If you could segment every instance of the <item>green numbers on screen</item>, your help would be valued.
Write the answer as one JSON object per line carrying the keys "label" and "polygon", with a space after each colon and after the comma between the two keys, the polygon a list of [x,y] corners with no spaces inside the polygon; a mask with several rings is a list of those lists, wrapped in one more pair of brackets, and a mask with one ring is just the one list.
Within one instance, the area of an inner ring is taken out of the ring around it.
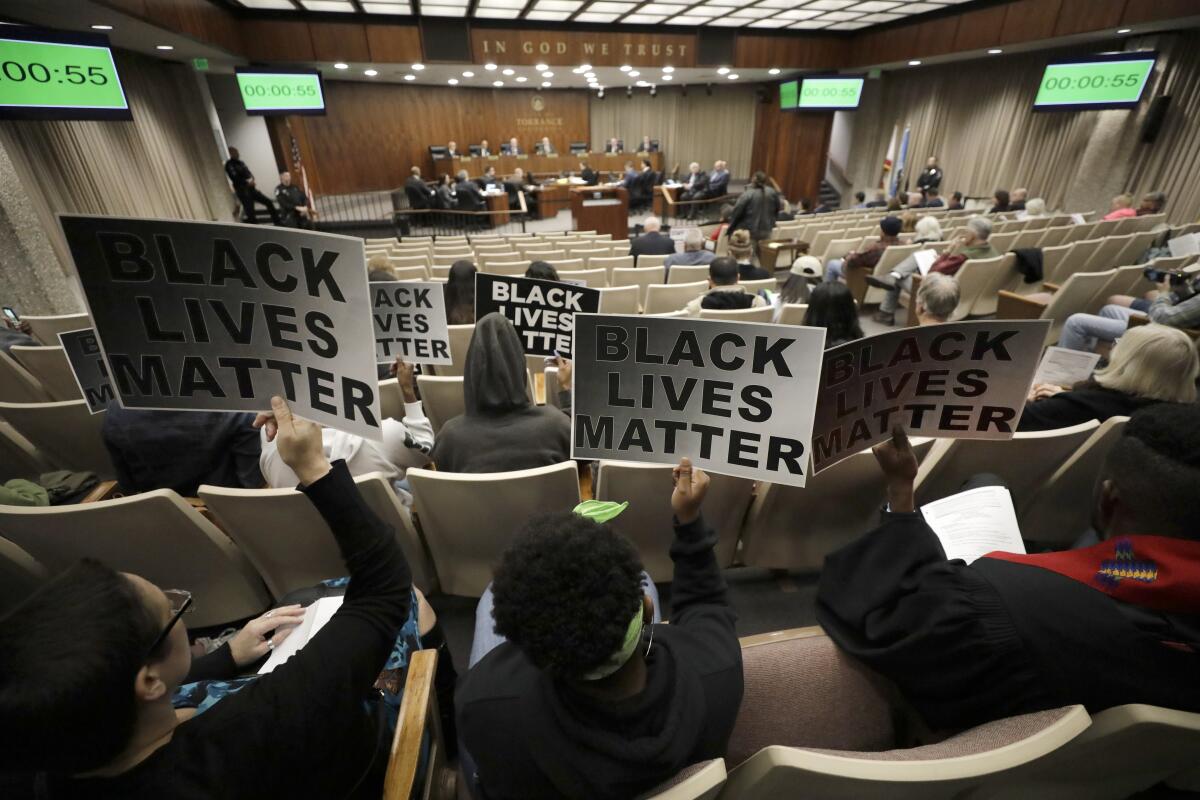
{"label": "green numbers on screen", "polygon": [[1035,107],[1056,106],[1081,106],[1115,104],[1134,104],[1138,102],[1154,64],[1154,59],[1148,59],[1048,65],[1043,75],[1034,103]]}
{"label": "green numbers on screen", "polygon": [[110,51],[107,47],[21,40],[0,38],[0,107],[106,109],[127,109],[128,105]]}
{"label": "green numbers on screen", "polygon": [[281,109],[324,109],[324,100],[319,76],[314,74],[263,73],[240,73],[236,75],[246,111],[263,111]]}

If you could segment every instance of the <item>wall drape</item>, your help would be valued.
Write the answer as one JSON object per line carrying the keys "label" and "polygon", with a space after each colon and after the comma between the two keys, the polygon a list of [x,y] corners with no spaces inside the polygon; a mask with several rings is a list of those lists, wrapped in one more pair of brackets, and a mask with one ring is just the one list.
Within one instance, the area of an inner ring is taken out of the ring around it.
{"label": "wall drape", "polygon": [[603,101],[592,95],[590,103],[591,147],[598,150],[611,137],[623,138],[627,148],[634,148],[644,134],[659,139],[667,170],[677,163],[683,173],[691,161],[698,161],[707,172],[718,158],[728,161],[732,176],[736,179],[746,178],[749,174],[754,137],[756,92],[752,86],[718,86],[710,97],[702,87],[690,87],[687,97],[676,87],[660,88],[654,98],[644,90],[638,90],[631,99],[618,87],[608,90]]}

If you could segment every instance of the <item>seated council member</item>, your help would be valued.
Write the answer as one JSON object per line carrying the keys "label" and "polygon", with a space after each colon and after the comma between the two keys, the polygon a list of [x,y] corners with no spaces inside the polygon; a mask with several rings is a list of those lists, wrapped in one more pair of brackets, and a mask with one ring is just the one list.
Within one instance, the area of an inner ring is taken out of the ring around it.
{"label": "seated council member", "polygon": [[639,146],[639,152],[648,153],[658,152],[659,148],[657,144],[652,141],[650,135],[644,135]]}
{"label": "seated council member", "polygon": [[479,155],[482,157],[489,157],[493,154],[490,148],[489,143],[487,139],[482,139],[479,146],[480,151]]}
{"label": "seated council member", "polygon": [[519,145],[517,137],[512,137],[504,147],[504,151],[509,155],[522,155],[523,153]]}
{"label": "seated council member", "polygon": [[651,625],[654,609],[643,588],[643,568],[635,548],[609,524],[566,511],[532,517],[507,550],[494,576],[492,613],[499,642],[471,668],[460,684],[456,704],[462,758],[478,783],[476,796],[490,799],[568,797],[622,800],[638,796],[691,764],[724,754],[743,693],[741,656],[725,582],[713,552],[717,536],[700,514],[709,478],[684,458],[675,470],[671,504],[674,514],[672,617],[669,625]]}
{"label": "seated council member", "polygon": [[543,137],[537,145],[537,150],[540,155],[554,155],[556,151],[553,146],[548,137]]}
{"label": "seated council member", "polygon": [[[893,681],[931,729],[959,729],[1014,715],[1082,703],[1091,714],[1122,704],[1139,703],[1200,712],[1200,642],[1195,599],[1200,591],[1200,549],[1193,498],[1200,494],[1200,406],[1162,403],[1135,413],[1106,457],[1095,493],[1093,519],[1101,543],[1085,548],[1033,556],[994,552],[969,564],[947,560],[941,544],[915,507],[913,484],[918,462],[901,428],[874,450],[886,479],[888,507],[878,528],[826,558],[818,589],[817,616],[822,627],[844,651]],[[1148,569],[1150,578],[1139,581],[1123,570],[1124,563]],[[1038,531],[1023,532],[1036,540]]]}
{"label": "seated council member", "polygon": [[455,141],[449,141],[446,150],[446,157],[449,158],[459,157],[463,154],[457,150],[457,145]]}
{"label": "seated council member", "polygon": [[391,530],[367,508],[343,463],[331,465],[323,454],[319,427],[293,416],[282,398],[275,397],[271,413],[258,418],[278,440],[279,450],[335,536],[350,575],[343,605],[302,650],[277,669],[221,700],[202,714],[172,708],[172,694],[189,673],[192,659],[182,615],[192,603],[189,593],[164,589],[88,558],[64,570],[0,621],[0,730],[7,732],[0,753],[0,772],[47,772],[43,795],[52,798],[139,798],[346,797],[357,791],[380,796],[389,738],[368,699],[411,609],[411,572]]}
{"label": "seated council member", "polygon": [[608,154],[619,154],[623,152],[622,148],[618,139],[614,137],[609,139],[606,145],[604,153]]}
{"label": "seated council member", "polygon": [[1197,397],[1196,380],[1200,373],[1200,364],[1194,343],[1185,332],[1165,326],[1152,324],[1132,328],[1123,334],[1110,352],[1108,365],[1096,371],[1091,378],[1071,388],[1042,384],[1033,387],[1019,422],[1017,431],[1039,431],[1071,426],[1094,419],[1102,422],[1113,416],[1127,416],[1142,408],[1159,402],[1194,403]]}

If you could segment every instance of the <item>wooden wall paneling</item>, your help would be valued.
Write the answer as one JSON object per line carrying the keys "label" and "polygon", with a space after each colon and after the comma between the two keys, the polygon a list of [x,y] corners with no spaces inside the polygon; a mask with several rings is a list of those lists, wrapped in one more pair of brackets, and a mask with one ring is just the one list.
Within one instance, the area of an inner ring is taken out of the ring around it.
{"label": "wooden wall paneling", "polygon": [[422,49],[419,29],[415,26],[407,25],[366,25],[366,34],[370,58],[371,61],[381,63],[394,63],[417,62],[425,58]]}
{"label": "wooden wall paneling", "polygon": [[789,200],[795,201],[802,197],[816,198],[824,172],[833,118],[833,112],[817,113],[786,112],[779,109],[776,103],[760,104],[757,107],[753,154],[751,165],[752,171],[762,169],[777,182]]}
{"label": "wooden wall paneling", "polygon": [[209,0],[99,0],[100,4],[120,12],[129,14],[178,34],[219,47],[233,54],[240,54],[244,51],[237,19],[230,12]]}
{"label": "wooden wall paneling", "polygon": [[1128,0],[1120,22],[1125,25],[1130,25],[1166,19],[1180,18],[1200,15],[1200,0]]}
{"label": "wooden wall paneling", "polygon": [[660,33],[590,32],[551,30],[495,29],[471,27],[471,44],[475,63],[495,62],[522,65],[541,63],[561,66],[585,63],[602,66],[615,66],[627,63],[634,66],[655,66],[667,64],[680,67],[695,66],[696,39],[694,35]]}
{"label": "wooden wall paneling", "polygon": [[735,43],[734,66],[741,68],[768,68],[773,67],[797,69],[829,69],[838,68],[849,62],[852,37],[826,35],[814,36],[770,36],[738,33]]}
{"label": "wooden wall paneling", "polygon": [[309,24],[301,21],[259,20],[250,19],[241,22],[245,55],[253,60],[272,61],[310,61],[315,60]]}
{"label": "wooden wall paneling", "polygon": [[1064,36],[1118,27],[1125,9],[1126,0],[1063,0],[1054,33],[1055,36]]}
{"label": "wooden wall paneling", "polygon": [[954,42],[954,49],[959,51],[983,49],[994,46],[999,43],[1009,5],[997,5],[963,13],[959,16],[956,36]]}
{"label": "wooden wall paneling", "polygon": [[324,23],[310,24],[309,28],[313,52],[316,60],[325,61],[368,62],[372,60],[364,25],[357,23]]}
{"label": "wooden wall paneling", "polygon": [[1000,36],[999,43],[1010,44],[1047,39],[1052,37],[1062,4],[1061,0],[1020,0],[1009,5]]}
{"label": "wooden wall paneling", "polygon": [[954,51],[960,18],[957,14],[926,21],[919,24],[915,39],[917,48],[915,53],[909,53],[911,57],[918,58],[946,54]]}

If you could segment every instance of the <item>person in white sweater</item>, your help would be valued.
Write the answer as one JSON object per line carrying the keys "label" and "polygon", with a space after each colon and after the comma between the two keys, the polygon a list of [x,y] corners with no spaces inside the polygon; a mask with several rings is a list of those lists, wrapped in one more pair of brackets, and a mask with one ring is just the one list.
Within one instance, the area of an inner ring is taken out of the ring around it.
{"label": "person in white sweater", "polygon": [[[383,437],[381,442],[370,441],[356,435],[326,427],[321,431],[325,456],[331,462],[344,458],[351,476],[356,476],[374,472],[383,472],[391,478],[399,496],[408,505],[410,497],[404,487],[395,485],[404,479],[408,467],[424,466],[429,463],[434,441],[433,429],[415,393],[413,366],[397,359],[393,367],[403,396],[405,413],[403,420],[383,419]],[[264,433],[259,468],[271,488],[294,488],[299,482],[297,476],[283,461],[274,442],[268,441]]]}

